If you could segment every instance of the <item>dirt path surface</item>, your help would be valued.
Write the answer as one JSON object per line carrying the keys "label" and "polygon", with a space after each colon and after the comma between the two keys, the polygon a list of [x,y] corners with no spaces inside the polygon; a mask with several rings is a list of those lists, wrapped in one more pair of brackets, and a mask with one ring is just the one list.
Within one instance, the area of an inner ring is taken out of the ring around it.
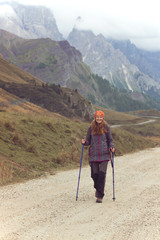
{"label": "dirt path surface", "polygon": [[116,201],[112,202],[112,170],[110,164],[108,168],[106,181],[105,196],[102,204],[95,202],[93,183],[90,177],[90,167],[82,168],[78,200],[76,202],[76,194],[79,170],[80,169],[57,173],[56,175],[0,188],[0,240],[81,240],[160,240],[160,148],[155,148],[115,158],[115,185]]}

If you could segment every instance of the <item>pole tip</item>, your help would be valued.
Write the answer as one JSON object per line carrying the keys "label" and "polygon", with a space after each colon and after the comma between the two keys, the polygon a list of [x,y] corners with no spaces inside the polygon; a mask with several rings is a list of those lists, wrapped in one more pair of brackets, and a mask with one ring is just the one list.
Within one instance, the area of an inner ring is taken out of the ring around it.
{"label": "pole tip", "polygon": [[113,201],[115,201],[115,198],[113,198]]}

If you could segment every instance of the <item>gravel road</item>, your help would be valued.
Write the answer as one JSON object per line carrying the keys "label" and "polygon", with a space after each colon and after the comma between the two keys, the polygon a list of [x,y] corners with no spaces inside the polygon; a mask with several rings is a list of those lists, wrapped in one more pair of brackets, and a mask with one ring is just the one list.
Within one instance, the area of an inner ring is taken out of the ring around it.
{"label": "gravel road", "polygon": [[112,170],[110,164],[108,168],[105,191],[105,196],[102,204],[95,202],[93,183],[90,177],[90,167],[82,167],[78,199],[76,202],[76,194],[78,179],[79,169],[56,173],[56,175],[7,186],[0,188],[0,240],[83,240],[160,240],[160,148],[149,149],[119,157],[115,157],[115,187],[116,201],[112,202]]}

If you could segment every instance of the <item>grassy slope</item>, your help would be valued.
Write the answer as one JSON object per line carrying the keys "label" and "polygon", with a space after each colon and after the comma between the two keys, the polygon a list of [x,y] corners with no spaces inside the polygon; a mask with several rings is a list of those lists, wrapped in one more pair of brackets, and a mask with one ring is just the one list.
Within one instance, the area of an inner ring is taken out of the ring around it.
{"label": "grassy slope", "polygon": [[73,166],[77,166],[77,161],[79,164],[79,157],[81,149],[80,139],[85,133],[87,124],[79,121],[72,121],[56,114],[44,112],[38,114],[28,111],[28,113],[20,112],[17,105],[17,111],[5,111],[4,106],[0,113],[0,129],[1,133],[0,140],[0,154],[3,159],[3,165],[7,167],[12,176],[9,175],[9,180],[6,179],[4,171],[1,171],[1,181],[16,180],[26,178],[31,178],[42,174],[47,171],[53,173],[56,168],[61,168],[73,165]]}
{"label": "grassy slope", "polygon": [[2,82],[11,82],[20,83],[24,84],[29,82],[39,84],[37,85],[42,85],[42,81],[30,74],[26,72],[25,72],[19,68],[18,68],[12,64],[11,64],[3,58],[0,55],[0,79],[4,81]]}
{"label": "grassy slope", "polygon": [[160,112],[155,109],[151,109],[147,110],[144,110],[134,111],[130,113],[138,116],[147,116],[145,117],[150,116],[160,117]]}
{"label": "grassy slope", "polygon": [[[0,140],[0,180],[1,184],[19,181],[36,177],[43,175],[48,171],[51,175],[57,170],[75,167],[79,167],[81,152],[81,138],[86,135],[87,129],[90,123],[81,121],[76,119],[70,120],[60,115],[52,113],[33,104],[26,102],[21,104],[0,106],[0,133],[1,131]],[[137,150],[155,146],[155,144],[149,140],[145,139],[141,136],[120,128],[112,129],[112,132],[117,150],[117,155],[119,155]],[[132,121],[135,122],[136,117],[129,115],[115,112],[110,110],[106,110],[105,114],[111,117],[110,112],[115,113],[111,116],[116,117],[116,123],[119,115],[120,122]],[[88,164],[88,149],[85,148],[83,160],[83,165]],[[9,97],[13,97],[7,93],[3,92],[3,102],[10,101]]]}

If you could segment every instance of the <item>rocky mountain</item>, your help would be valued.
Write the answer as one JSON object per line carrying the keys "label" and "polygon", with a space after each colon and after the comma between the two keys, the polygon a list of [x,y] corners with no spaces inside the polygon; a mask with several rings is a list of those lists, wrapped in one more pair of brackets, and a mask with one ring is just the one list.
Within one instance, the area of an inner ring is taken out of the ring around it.
{"label": "rocky mountain", "polygon": [[0,3],[1,12],[0,19],[0,29],[2,29],[15,34],[20,37],[28,39],[47,38],[47,37],[57,41],[62,40],[63,40],[63,36],[62,35],[59,31],[53,13],[48,8],[41,6],[34,6],[22,5],[18,3],[14,2],[4,2]]}
{"label": "rocky mountain", "polygon": [[129,60],[131,63],[132,64],[136,65],[140,70],[152,78],[159,82],[160,82],[160,51],[147,51],[140,49],[139,49],[129,40],[123,41],[112,39],[107,39],[113,46],[115,49],[119,49]]}
{"label": "rocky mountain", "polygon": [[89,65],[92,71],[105,79],[109,80],[110,83],[116,87],[132,91],[143,92],[153,96],[156,98],[160,99],[160,85],[152,78],[148,75],[140,71],[138,67],[134,64],[131,64],[127,57],[118,49],[114,48],[112,44],[105,39],[104,35],[95,35],[90,31],[81,31],[76,29],[72,29],[74,30],[69,34],[68,39],[71,45],[77,48],[81,52],[83,57],[83,61],[88,65]]}

